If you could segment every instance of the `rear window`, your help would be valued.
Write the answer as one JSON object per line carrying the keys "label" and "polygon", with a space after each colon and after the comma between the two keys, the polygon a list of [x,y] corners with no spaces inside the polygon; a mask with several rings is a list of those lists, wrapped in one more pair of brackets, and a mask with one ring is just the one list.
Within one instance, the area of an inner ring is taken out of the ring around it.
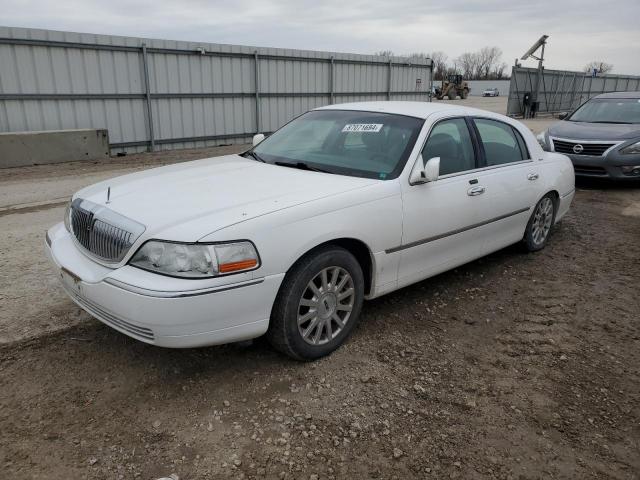
{"label": "rear window", "polygon": [[501,165],[520,161],[528,158],[528,154],[524,141],[519,133],[514,130],[511,126],[503,122],[487,119],[473,119],[480,134],[480,139],[484,148],[487,164],[489,166]]}

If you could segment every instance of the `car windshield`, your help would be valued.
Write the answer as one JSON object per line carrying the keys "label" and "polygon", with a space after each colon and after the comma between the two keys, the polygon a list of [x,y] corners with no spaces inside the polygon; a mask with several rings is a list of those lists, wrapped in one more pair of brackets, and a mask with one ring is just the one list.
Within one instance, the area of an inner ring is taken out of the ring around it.
{"label": "car windshield", "polygon": [[329,110],[318,110],[306,113],[292,121],[261,142],[250,153],[253,157],[268,163],[307,169],[325,171],[330,173],[386,180],[396,178],[404,166],[424,122],[422,119],[400,115],[372,112]]}
{"label": "car windshield", "polygon": [[617,123],[621,124],[636,123],[640,123],[640,99],[624,98],[612,99],[594,99],[589,101],[583,105],[570,116],[568,120],[576,122],[605,123]]}

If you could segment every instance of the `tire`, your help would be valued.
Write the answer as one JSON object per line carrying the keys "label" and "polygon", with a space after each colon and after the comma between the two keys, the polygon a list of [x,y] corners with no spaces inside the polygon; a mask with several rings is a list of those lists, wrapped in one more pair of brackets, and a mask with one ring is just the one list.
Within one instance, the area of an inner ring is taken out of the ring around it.
{"label": "tire", "polygon": [[464,89],[461,97],[464,101],[465,98],[466,100],[468,96],[468,90],[466,89]]}
{"label": "tire", "polygon": [[455,89],[450,89],[448,93],[447,94],[447,98],[448,96],[449,100],[455,100],[457,96],[457,91],[456,93]]}
{"label": "tire", "polygon": [[364,276],[359,263],[351,253],[343,248],[335,246],[327,246],[311,252],[303,257],[290,269],[282,283],[273,307],[269,327],[266,336],[271,345],[280,352],[296,360],[307,361],[318,359],[329,354],[338,348],[347,338],[353,330],[359,318],[364,297]]}
{"label": "tire", "polygon": [[555,222],[556,210],[555,196],[548,192],[536,205],[528,222],[523,239],[524,246],[527,251],[532,252],[538,251],[545,247],[551,232],[551,228]]}

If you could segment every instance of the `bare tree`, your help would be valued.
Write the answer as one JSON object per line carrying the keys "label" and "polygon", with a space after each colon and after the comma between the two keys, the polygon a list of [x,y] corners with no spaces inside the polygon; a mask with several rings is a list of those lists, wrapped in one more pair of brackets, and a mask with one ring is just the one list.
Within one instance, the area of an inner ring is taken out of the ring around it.
{"label": "bare tree", "polygon": [[507,68],[507,63],[503,62],[495,65],[491,74],[490,75],[491,79],[495,79],[499,80],[505,78],[505,73],[504,73]]}
{"label": "bare tree", "polygon": [[429,59],[432,61],[433,67],[434,80],[440,80],[446,75],[447,65],[448,56],[444,52],[440,51],[436,51],[431,53],[418,52],[407,55],[408,59],[424,60]]}
{"label": "bare tree", "polygon": [[502,60],[502,52],[500,48],[495,46],[491,47],[486,46],[476,52],[465,52],[455,59],[455,63],[462,74],[467,79],[486,79],[503,78],[506,65]]}
{"label": "bare tree", "polygon": [[583,67],[583,71],[587,73],[591,73],[595,68],[598,73],[605,74],[611,72],[613,69],[613,64],[608,63],[603,61],[591,61]]}
{"label": "bare tree", "polygon": [[479,57],[477,53],[465,52],[456,59],[456,63],[458,64],[463,76],[467,79],[474,79],[477,75],[478,68],[479,62]]}
{"label": "bare tree", "polygon": [[429,55],[432,60],[433,64],[433,68],[434,80],[441,80],[445,77],[447,69],[448,56],[444,52],[440,51],[434,51]]}
{"label": "bare tree", "polygon": [[494,46],[492,47],[484,47],[477,53],[478,57],[478,65],[477,78],[484,78],[488,79],[490,77],[492,72],[500,61],[503,53],[499,47]]}
{"label": "bare tree", "polygon": [[[425,60],[423,59],[431,59],[433,63],[433,76],[434,80],[441,80],[446,79],[448,75],[455,74],[461,74],[467,79],[498,79],[509,78],[505,73],[507,69],[507,64],[502,61],[502,50],[496,46],[486,46],[476,52],[465,52],[458,57],[450,60],[448,56],[442,51],[435,51],[431,53],[417,52],[406,55],[409,59]],[[375,55],[390,57],[394,55],[391,50],[377,51]]]}

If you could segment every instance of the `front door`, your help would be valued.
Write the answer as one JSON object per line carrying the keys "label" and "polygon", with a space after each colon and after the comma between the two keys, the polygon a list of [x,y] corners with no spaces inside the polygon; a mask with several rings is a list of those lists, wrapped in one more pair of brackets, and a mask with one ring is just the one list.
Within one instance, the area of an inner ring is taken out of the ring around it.
{"label": "front door", "polygon": [[476,258],[479,254],[481,246],[475,237],[474,226],[480,222],[480,213],[486,200],[480,185],[480,179],[476,170],[478,159],[467,120],[461,117],[442,120],[433,127],[422,151],[422,157],[425,162],[434,157],[440,157],[440,176],[437,181],[416,185],[406,185],[403,189],[403,243],[390,251],[401,253],[398,278],[399,287],[410,284]]}

